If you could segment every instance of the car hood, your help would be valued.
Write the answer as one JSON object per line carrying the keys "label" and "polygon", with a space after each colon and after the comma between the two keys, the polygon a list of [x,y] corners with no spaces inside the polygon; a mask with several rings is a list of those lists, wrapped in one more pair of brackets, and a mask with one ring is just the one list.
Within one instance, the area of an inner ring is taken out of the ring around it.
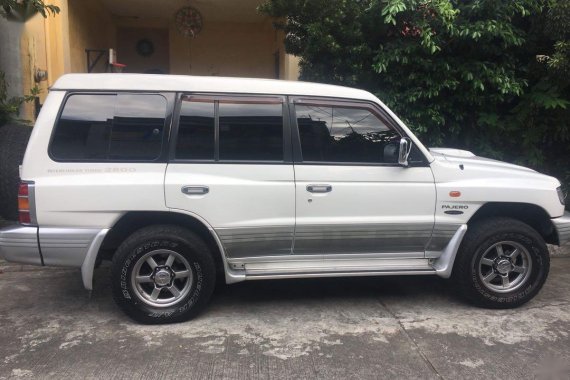
{"label": "car hood", "polygon": [[491,168],[499,168],[540,174],[535,171],[535,170],[525,167],[508,163],[501,161],[477,156],[470,151],[450,148],[429,148],[430,153],[434,156],[434,158],[460,164],[468,165],[470,164],[482,168],[486,167]]}

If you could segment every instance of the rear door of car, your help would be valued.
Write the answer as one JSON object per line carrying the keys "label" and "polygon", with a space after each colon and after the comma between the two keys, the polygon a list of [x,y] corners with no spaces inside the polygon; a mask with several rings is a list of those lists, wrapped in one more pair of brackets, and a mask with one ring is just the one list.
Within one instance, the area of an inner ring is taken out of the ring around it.
{"label": "rear door of car", "polygon": [[418,150],[413,150],[410,167],[403,167],[397,163],[399,140],[404,134],[382,109],[371,103],[348,100],[342,101],[323,98],[292,98],[291,110],[296,184],[296,226],[294,250],[295,255],[308,255],[321,254],[333,258],[343,255],[383,258],[422,258],[430,239],[434,223],[435,189],[433,176],[428,163]]}
{"label": "rear door of car", "polygon": [[287,115],[288,106],[283,96],[253,96],[184,94],[180,96],[176,112],[171,140],[170,159],[165,178],[165,192],[166,204],[170,209],[194,215],[206,221],[217,233],[229,258],[287,255],[291,254],[295,219],[295,191],[290,132]]}

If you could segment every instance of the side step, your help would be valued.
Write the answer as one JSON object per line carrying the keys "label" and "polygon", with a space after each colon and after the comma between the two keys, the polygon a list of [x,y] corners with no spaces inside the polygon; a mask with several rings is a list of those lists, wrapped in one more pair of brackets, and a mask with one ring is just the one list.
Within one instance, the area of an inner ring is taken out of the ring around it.
{"label": "side step", "polygon": [[244,272],[246,280],[289,278],[324,277],[372,276],[391,275],[405,275],[436,274],[435,269],[429,264],[429,260],[424,258],[406,259],[391,259],[363,258],[361,259],[332,259],[286,260],[243,262],[239,264],[235,263],[231,266]]}

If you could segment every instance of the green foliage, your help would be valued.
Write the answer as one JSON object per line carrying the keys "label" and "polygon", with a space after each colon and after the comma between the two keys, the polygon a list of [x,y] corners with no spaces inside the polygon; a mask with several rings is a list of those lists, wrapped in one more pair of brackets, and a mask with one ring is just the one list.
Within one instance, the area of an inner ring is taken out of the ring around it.
{"label": "green foliage", "polygon": [[50,15],[54,16],[60,12],[60,8],[54,5],[48,4],[41,0],[0,0],[0,14],[5,17],[12,18],[22,21],[25,21],[34,14],[39,13],[45,18]]}
{"label": "green foliage", "polygon": [[0,126],[4,125],[9,121],[14,120],[18,114],[21,105],[26,102],[32,102],[39,95],[40,91],[38,87],[35,87],[30,90],[30,94],[22,97],[8,97],[7,90],[8,86],[5,80],[5,74],[0,71]]}
{"label": "green foliage", "polygon": [[570,92],[569,88],[570,68],[570,1],[564,0],[267,0],[258,10],[279,20],[274,25],[286,32],[285,44],[287,51],[301,58],[301,79],[342,84],[364,88],[374,93],[396,112],[428,145],[449,145],[473,150],[479,154],[517,162],[549,171],[562,179],[570,170]]}

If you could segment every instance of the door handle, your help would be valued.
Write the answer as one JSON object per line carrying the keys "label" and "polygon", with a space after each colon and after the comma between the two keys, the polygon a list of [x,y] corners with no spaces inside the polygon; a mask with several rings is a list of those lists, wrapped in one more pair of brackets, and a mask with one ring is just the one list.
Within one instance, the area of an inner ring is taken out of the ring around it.
{"label": "door handle", "polygon": [[308,192],[315,193],[327,193],[332,191],[332,187],[331,185],[323,184],[316,184],[314,185],[307,185],[307,187],[306,188]]}
{"label": "door handle", "polygon": [[207,186],[185,186],[181,188],[182,193],[183,193],[187,195],[203,195],[209,193],[209,187]]}

